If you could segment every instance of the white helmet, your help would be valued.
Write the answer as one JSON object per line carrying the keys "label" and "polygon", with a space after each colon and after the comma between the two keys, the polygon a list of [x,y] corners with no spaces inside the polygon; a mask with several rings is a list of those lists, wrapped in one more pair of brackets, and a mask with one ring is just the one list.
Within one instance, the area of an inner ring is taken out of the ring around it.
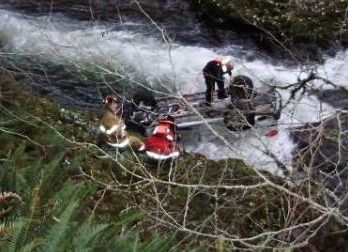
{"label": "white helmet", "polygon": [[231,69],[229,70],[233,69],[234,65],[233,64],[233,57],[229,56],[225,56],[227,57],[223,57],[223,59],[221,61],[222,68],[223,72],[227,72],[228,69]]}
{"label": "white helmet", "polygon": [[232,57],[230,56],[225,56],[227,57],[223,57],[221,61],[222,66],[223,65],[226,65],[230,63],[232,63]]}

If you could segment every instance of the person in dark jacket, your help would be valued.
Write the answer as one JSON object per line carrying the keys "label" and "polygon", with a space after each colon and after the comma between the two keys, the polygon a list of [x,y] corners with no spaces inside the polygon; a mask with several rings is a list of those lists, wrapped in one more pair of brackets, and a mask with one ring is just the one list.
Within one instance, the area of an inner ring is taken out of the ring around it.
{"label": "person in dark jacket", "polygon": [[206,91],[206,104],[210,106],[213,99],[213,93],[215,89],[215,83],[217,83],[218,89],[218,99],[223,99],[228,97],[224,88],[224,79],[223,74],[228,73],[231,77],[234,66],[232,62],[232,57],[224,57],[218,56],[213,59],[213,60],[208,62],[203,69],[203,74],[207,88]]}

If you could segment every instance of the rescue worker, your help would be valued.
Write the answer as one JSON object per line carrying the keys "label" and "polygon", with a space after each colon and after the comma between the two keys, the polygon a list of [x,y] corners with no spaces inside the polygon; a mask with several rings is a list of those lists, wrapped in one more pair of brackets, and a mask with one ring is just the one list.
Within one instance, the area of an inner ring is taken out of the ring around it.
{"label": "rescue worker", "polygon": [[218,87],[218,99],[222,99],[227,98],[227,95],[224,86],[224,78],[223,76],[226,72],[230,76],[232,75],[232,71],[234,67],[232,61],[232,57],[228,56],[227,57],[217,56],[212,60],[207,63],[203,69],[203,74],[205,81],[207,89],[206,90],[206,105],[210,106],[213,100],[213,95],[215,88],[215,82]]}
{"label": "rescue worker", "polygon": [[121,110],[118,98],[112,95],[107,95],[103,101],[105,105],[105,110],[101,119],[99,128],[100,132],[101,139],[107,144],[111,146],[116,148],[123,149],[127,147],[131,147],[134,151],[142,151],[146,148],[144,144],[138,137],[129,135],[126,130],[126,125],[123,118],[119,114],[120,108]]}
{"label": "rescue worker", "polygon": [[144,144],[145,142],[145,147],[146,153],[150,158],[158,160],[165,160],[178,157],[180,153],[180,149],[177,144],[178,136],[176,132],[176,125],[173,117],[169,116],[165,116],[160,118],[151,136],[145,139]]}

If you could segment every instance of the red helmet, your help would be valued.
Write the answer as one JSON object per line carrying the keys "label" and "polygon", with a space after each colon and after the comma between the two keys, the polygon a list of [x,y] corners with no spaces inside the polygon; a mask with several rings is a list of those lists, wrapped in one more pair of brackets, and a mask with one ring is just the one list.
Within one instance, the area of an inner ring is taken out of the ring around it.
{"label": "red helmet", "polygon": [[176,125],[174,117],[169,115],[161,115],[159,119],[158,120],[158,125],[171,125],[173,127],[177,126]]}
{"label": "red helmet", "polygon": [[108,104],[113,102],[117,102],[118,100],[116,96],[112,95],[108,95],[103,99],[103,103],[106,104]]}
{"label": "red helmet", "polygon": [[162,136],[163,136],[168,139],[168,140],[173,141],[176,139],[176,131],[175,129],[176,125],[174,121],[174,118],[170,116],[166,116],[159,119],[158,123],[153,132],[153,135]]}

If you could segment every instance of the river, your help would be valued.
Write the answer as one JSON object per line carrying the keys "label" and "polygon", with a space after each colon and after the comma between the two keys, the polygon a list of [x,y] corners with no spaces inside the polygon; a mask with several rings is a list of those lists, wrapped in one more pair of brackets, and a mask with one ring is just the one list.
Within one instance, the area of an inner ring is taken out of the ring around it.
{"label": "river", "polygon": [[[52,97],[68,108],[85,109],[96,112],[101,108],[101,94],[109,93],[113,89],[126,94],[138,86],[143,85],[166,93],[173,92],[191,93],[204,90],[205,86],[201,72],[202,67],[217,54],[232,55],[235,59],[234,75],[241,74],[249,76],[257,88],[270,83],[280,86],[286,86],[308,76],[308,69],[313,68],[321,76],[341,86],[347,86],[348,72],[348,52],[341,51],[334,57],[326,57],[323,64],[307,66],[303,65],[291,65],[271,60],[251,45],[243,46],[239,38],[236,43],[230,42],[216,46],[190,37],[186,43],[184,38],[172,41],[167,38],[163,26],[137,20],[119,23],[75,20],[61,14],[47,15],[30,15],[0,8],[0,44],[2,48],[0,54],[1,62],[14,71],[23,73],[36,91]],[[218,160],[233,157],[241,158],[250,164],[277,174],[282,173],[270,156],[264,153],[270,151],[290,169],[295,145],[289,134],[289,128],[300,126],[308,122],[319,121],[331,114],[335,113],[335,108],[322,102],[309,92],[295,98],[284,110],[278,124],[279,135],[267,138],[258,131],[245,133],[244,136],[233,136],[217,125],[218,130],[233,146],[232,150],[210,133],[191,136],[192,142],[186,142],[188,151],[202,154],[209,158]],[[332,86],[318,80],[311,83],[313,89],[332,89]],[[289,99],[291,93],[287,90],[279,90],[285,102]],[[197,26],[185,31],[188,36],[197,36]]]}

